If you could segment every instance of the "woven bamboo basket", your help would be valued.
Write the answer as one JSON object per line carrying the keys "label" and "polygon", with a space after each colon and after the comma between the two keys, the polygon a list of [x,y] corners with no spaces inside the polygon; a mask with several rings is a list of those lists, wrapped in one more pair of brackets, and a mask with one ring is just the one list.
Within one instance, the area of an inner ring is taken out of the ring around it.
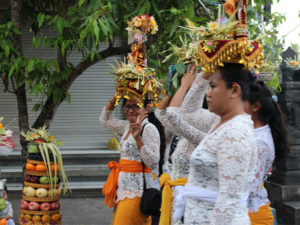
{"label": "woven bamboo basket", "polygon": [[[53,224],[53,222],[52,222],[48,223],[42,222],[35,222],[31,221],[27,222],[24,223],[22,219],[19,219],[19,224],[22,225],[51,225],[51,223]],[[61,225],[61,220],[57,221],[56,220],[56,225]]]}
{"label": "woven bamboo basket", "polygon": [[[24,181],[24,185],[27,186],[35,188],[42,188],[49,189],[51,188],[50,184],[41,184],[28,182]],[[59,184],[56,184],[56,188],[59,188]]]}
{"label": "woven bamboo basket", "polygon": [[60,210],[46,211],[32,211],[28,210],[20,209],[20,212],[24,214],[37,215],[52,215],[60,212],[58,211]]}
{"label": "woven bamboo basket", "polygon": [[[40,176],[48,176],[48,173],[46,172],[42,172],[27,170],[25,170],[25,174],[29,175]],[[54,172],[53,173],[54,175]]]}
{"label": "woven bamboo basket", "polygon": [[52,197],[41,198],[37,197],[31,197],[23,195],[22,198],[24,200],[28,201],[43,202],[54,202],[59,200],[60,198],[60,196]]}
{"label": "woven bamboo basket", "polygon": [[[44,161],[39,161],[28,159],[27,158],[27,163],[37,164],[44,165],[45,165]],[[50,162],[53,163],[55,162]]]}

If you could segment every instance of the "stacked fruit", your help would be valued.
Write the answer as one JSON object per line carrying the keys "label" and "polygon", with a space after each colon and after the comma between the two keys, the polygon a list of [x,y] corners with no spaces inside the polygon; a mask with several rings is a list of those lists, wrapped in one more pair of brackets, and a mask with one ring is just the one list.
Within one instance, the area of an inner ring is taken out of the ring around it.
{"label": "stacked fruit", "polygon": [[63,144],[49,133],[46,126],[36,129],[31,129],[26,132],[21,131],[20,134],[29,142],[28,149],[28,156],[25,168],[25,174],[23,194],[20,206],[20,210],[21,212],[19,221],[20,225],[57,225],[61,224],[60,205],[59,201],[61,192],[60,183],[62,184],[62,192],[65,194],[67,190],[67,177],[65,173],[61,154],[58,146]]}
{"label": "stacked fruit", "polygon": [[4,198],[4,193],[3,193],[6,181],[7,180],[0,180],[0,225],[6,225],[7,221],[6,220],[6,215],[5,211],[6,207],[6,202]]}
{"label": "stacked fruit", "polygon": [[[59,201],[61,192],[59,185],[60,180],[59,177],[59,169],[57,165],[51,164],[51,172],[57,175],[50,178],[47,172],[47,167],[43,161],[39,161],[27,159],[26,168],[25,172],[26,176],[24,180],[23,196],[20,205],[21,210],[20,221],[20,225],[27,224],[31,224],[35,225],[42,224],[48,224],[55,225],[61,224],[61,214],[59,213],[60,205]],[[30,155],[33,153],[30,153],[28,158],[32,158]],[[34,153],[36,155],[39,153]]]}
{"label": "stacked fruit", "polygon": [[22,199],[20,203],[21,212],[19,222],[22,225],[49,225],[57,225],[61,224],[61,215],[59,211],[60,207],[60,203],[59,201],[61,193],[59,171],[59,166],[51,162],[50,171],[51,169],[52,176],[49,176],[47,165],[41,160],[40,161],[36,160],[32,160],[34,154],[35,159],[38,159],[39,152],[29,153],[29,154],[25,168],[25,175],[23,193]]}

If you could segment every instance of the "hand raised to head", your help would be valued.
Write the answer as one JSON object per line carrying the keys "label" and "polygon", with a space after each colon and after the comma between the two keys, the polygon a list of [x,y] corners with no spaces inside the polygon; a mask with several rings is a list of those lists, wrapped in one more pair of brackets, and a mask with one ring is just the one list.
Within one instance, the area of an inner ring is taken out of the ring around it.
{"label": "hand raised to head", "polygon": [[194,80],[198,71],[198,69],[196,65],[197,64],[189,64],[187,68],[187,70],[185,74],[183,76],[181,80],[181,86],[183,86],[187,88],[190,88],[191,87]]}

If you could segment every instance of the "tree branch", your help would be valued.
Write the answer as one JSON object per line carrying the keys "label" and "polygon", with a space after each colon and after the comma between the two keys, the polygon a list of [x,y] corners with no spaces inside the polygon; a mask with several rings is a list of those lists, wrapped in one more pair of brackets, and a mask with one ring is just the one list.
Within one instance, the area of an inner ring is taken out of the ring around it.
{"label": "tree branch", "polygon": [[[47,99],[44,105],[42,110],[36,120],[32,127],[35,128],[42,127],[45,123],[49,128],[49,125],[54,116],[56,111],[60,104],[64,101],[71,86],[76,79],[87,69],[91,66],[99,62],[100,61],[113,56],[119,55],[123,55],[130,52],[130,44],[122,47],[114,47],[109,44],[108,48],[98,53],[102,58],[94,57],[93,61],[89,58],[85,61],[78,64],[73,70],[69,76],[68,80],[64,80],[57,85],[63,92],[63,95],[60,101],[54,103],[53,99],[53,95],[50,95]],[[151,36],[146,43],[148,47],[155,42],[163,31],[162,31],[156,35]]]}

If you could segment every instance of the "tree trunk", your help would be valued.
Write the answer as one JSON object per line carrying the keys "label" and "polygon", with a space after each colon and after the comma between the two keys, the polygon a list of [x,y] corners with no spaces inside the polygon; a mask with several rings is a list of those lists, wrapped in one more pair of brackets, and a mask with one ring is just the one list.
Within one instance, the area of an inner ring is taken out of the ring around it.
{"label": "tree trunk", "polygon": [[[29,126],[28,119],[27,100],[26,95],[26,91],[25,84],[17,88],[15,92],[17,99],[18,109],[19,127],[19,131],[24,130],[28,130]],[[15,27],[20,30],[20,11],[21,7],[20,2],[19,0],[10,0],[11,12],[11,19]],[[21,37],[20,35],[15,35],[13,46],[18,50],[21,55],[23,55],[23,50],[22,46]],[[24,137],[20,135],[20,143],[22,147],[22,156],[25,157],[27,153],[27,143]]]}

